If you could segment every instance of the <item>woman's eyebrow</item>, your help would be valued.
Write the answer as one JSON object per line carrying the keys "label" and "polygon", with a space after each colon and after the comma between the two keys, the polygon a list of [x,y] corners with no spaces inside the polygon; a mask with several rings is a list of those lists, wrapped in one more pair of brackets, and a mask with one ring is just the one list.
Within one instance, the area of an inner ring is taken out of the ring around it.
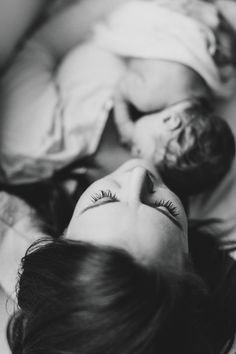
{"label": "woman's eyebrow", "polygon": [[[149,205],[145,204],[145,205],[153,210],[153,209],[160,213],[164,215],[172,222],[181,230],[183,231],[183,229],[180,223],[167,212],[166,211],[162,209],[158,209]],[[120,202],[120,200],[116,200],[110,199],[112,200],[107,199],[105,200],[95,204],[93,204],[85,208],[80,212],[78,216],[80,216],[86,212],[86,211],[103,205],[111,203],[115,203]]]}

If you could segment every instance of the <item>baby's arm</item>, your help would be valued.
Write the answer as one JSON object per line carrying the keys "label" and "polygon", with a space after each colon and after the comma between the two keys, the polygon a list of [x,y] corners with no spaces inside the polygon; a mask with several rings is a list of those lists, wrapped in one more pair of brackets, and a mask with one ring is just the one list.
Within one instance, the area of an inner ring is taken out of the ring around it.
{"label": "baby's arm", "polygon": [[135,125],[130,116],[130,115],[127,102],[126,102],[122,96],[117,93],[114,99],[114,119],[121,143],[130,146],[132,145],[133,136]]}

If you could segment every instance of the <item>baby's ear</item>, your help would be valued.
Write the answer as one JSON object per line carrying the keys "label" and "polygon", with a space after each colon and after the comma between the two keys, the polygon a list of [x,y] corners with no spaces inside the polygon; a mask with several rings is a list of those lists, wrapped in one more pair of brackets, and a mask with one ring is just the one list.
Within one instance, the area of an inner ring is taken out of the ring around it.
{"label": "baby's ear", "polygon": [[182,123],[182,121],[180,115],[176,114],[171,114],[173,115],[170,115],[165,118],[164,119],[165,124],[167,124],[169,130],[173,131],[179,129],[181,127]]}

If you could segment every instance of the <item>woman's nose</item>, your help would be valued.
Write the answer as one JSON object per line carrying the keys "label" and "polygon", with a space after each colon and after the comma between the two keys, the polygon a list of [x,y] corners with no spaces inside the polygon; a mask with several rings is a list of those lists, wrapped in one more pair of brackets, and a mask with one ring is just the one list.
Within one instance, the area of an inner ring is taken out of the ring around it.
{"label": "woman's nose", "polygon": [[150,176],[150,173],[143,167],[136,167],[134,168],[128,172],[126,178],[126,182],[124,179],[122,188],[124,192],[124,199],[125,197],[127,203],[138,203],[143,201],[148,198],[148,196],[152,193],[154,188],[154,184]]}

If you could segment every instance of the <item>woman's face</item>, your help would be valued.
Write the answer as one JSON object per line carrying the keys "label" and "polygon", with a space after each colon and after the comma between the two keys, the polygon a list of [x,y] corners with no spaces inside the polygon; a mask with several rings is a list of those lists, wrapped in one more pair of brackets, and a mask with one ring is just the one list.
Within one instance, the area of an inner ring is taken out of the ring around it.
{"label": "woman's face", "polygon": [[135,159],[127,162],[115,171],[92,184],[83,194],[77,204],[65,236],[71,239],[89,242],[100,245],[116,247],[127,251],[142,263],[153,265],[161,263],[178,269],[182,269],[185,256],[188,252],[187,229],[187,220],[185,212],[179,198],[166,187],[153,167],[143,160]]}

